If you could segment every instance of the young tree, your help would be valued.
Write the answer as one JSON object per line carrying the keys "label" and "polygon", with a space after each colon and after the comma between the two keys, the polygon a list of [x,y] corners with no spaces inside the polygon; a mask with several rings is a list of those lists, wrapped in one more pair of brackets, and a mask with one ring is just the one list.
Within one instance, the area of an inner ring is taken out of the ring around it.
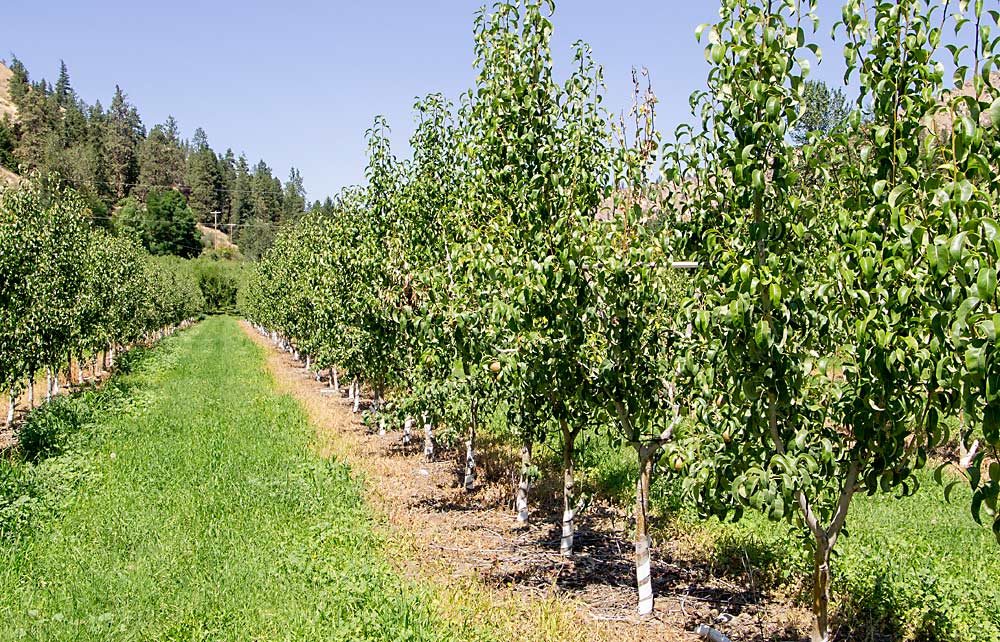
{"label": "young tree", "polygon": [[[926,270],[912,253],[927,240],[900,206],[913,181],[921,181],[920,146],[926,142],[922,107],[941,75],[933,54],[934,11],[917,1],[868,5],[849,1],[843,10],[849,69],[861,69],[862,84],[876,99],[874,127],[862,122],[860,107],[851,112],[845,132],[792,148],[785,136],[798,117],[808,63],[799,57],[817,48],[806,42],[800,24],[814,19],[812,3],[725,1],[719,23],[700,29],[708,37],[709,93],[696,98],[704,126],[691,137],[698,154],[671,167],[671,183],[682,193],[680,225],[693,221],[688,247],[704,268],[698,271],[698,296],[689,304],[699,342],[686,354],[687,370],[698,387],[697,411],[702,422],[686,485],[705,511],[738,517],[746,507],[796,524],[808,534],[813,556],[813,641],[829,641],[831,555],[845,527],[851,502],[857,491],[909,493],[915,488],[912,475],[942,437],[935,408],[941,381],[934,373],[946,346],[933,338],[934,321],[930,310],[911,293],[926,291]],[[859,145],[861,164],[847,162]]]}
{"label": "young tree", "polygon": [[589,344],[586,321],[597,312],[597,303],[584,267],[595,262],[593,242],[594,216],[609,187],[608,132],[600,104],[601,77],[586,45],[576,43],[573,72],[563,86],[554,81],[550,49],[552,4],[547,2],[500,3],[492,14],[481,14],[476,21],[476,63],[479,81],[470,98],[467,152],[471,162],[465,203],[481,230],[468,241],[479,250],[477,286],[490,303],[492,322],[503,330],[493,348],[523,417],[545,417],[556,426],[563,456],[563,505],[561,553],[572,555],[576,510],[574,459],[576,439],[593,421],[585,409],[591,390],[591,372],[587,369]]}

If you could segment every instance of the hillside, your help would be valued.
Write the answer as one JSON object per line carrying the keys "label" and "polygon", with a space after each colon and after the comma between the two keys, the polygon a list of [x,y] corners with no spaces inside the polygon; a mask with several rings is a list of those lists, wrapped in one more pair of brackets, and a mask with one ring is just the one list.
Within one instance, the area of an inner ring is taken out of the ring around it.
{"label": "hillside", "polygon": [[209,226],[198,224],[197,228],[202,238],[202,244],[206,247],[211,248],[213,247],[219,250],[228,251],[238,254],[239,250],[238,246],[232,242],[230,236],[221,230],[217,230]]}
{"label": "hillside", "polygon": [[[9,81],[13,77],[13,73],[7,66],[0,62],[0,122],[6,117],[13,119],[17,119],[17,110],[11,99],[9,91]],[[20,179],[16,174],[4,167],[0,166],[0,185],[17,183]]]}
{"label": "hillside", "polygon": [[7,115],[15,119],[17,115],[17,110],[11,99],[9,92],[9,80],[13,77],[13,73],[7,66],[0,62],[0,119]]}

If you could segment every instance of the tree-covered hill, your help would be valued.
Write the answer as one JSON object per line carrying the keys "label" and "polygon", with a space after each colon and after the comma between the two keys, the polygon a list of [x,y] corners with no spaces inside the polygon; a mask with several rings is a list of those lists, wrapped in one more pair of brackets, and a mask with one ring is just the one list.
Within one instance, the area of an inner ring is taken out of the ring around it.
{"label": "tree-covered hill", "polygon": [[197,127],[191,140],[183,139],[178,122],[171,116],[163,123],[147,126],[123,89],[118,86],[106,108],[100,101],[88,105],[73,89],[67,65],[62,62],[55,85],[43,78],[34,78],[20,60],[12,56],[8,65],[0,64],[0,182],[9,183],[33,169],[44,175],[55,175],[84,196],[96,219],[109,222],[120,206],[146,208],[150,194],[172,190],[181,193],[197,222],[228,232],[246,257],[255,258],[269,247],[280,223],[295,218],[307,209],[302,175],[293,167],[287,180],[282,182],[263,159],[253,163],[230,148],[221,153],[212,148],[204,130]]}

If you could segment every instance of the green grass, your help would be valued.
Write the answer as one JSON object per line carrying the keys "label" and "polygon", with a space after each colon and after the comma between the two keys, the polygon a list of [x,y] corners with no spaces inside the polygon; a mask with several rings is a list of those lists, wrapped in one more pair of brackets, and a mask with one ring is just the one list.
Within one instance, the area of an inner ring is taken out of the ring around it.
{"label": "green grass", "polygon": [[57,446],[29,460],[7,461],[0,474],[0,640],[465,640],[476,632],[452,630],[432,610],[430,596],[396,577],[388,567],[376,528],[361,499],[358,485],[345,466],[319,458],[310,446],[313,432],[301,408],[290,397],[279,395],[264,368],[263,354],[230,318],[213,318],[135,358],[132,371],[118,376],[103,389],[65,402],[64,415],[49,432]]}

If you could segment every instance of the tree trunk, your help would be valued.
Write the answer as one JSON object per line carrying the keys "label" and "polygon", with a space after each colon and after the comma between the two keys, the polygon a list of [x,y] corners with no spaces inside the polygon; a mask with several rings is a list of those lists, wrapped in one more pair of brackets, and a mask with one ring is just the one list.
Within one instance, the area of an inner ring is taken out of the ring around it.
{"label": "tree trunk", "polygon": [[33,410],[34,406],[34,383],[35,375],[34,371],[30,371],[28,379],[28,387],[27,391],[28,397],[28,408]]}
{"label": "tree trunk", "polygon": [[402,441],[403,446],[406,447],[410,445],[412,440],[412,429],[415,422],[414,418],[410,417],[407,417],[404,422]]}
{"label": "tree trunk", "polygon": [[6,420],[6,426],[9,427],[12,425],[15,413],[16,407],[16,396],[17,398],[16,390],[12,387],[9,391],[9,405]]}
{"label": "tree trunk", "polygon": [[826,537],[818,536],[817,540],[816,549],[814,553],[814,561],[813,612],[814,618],[811,642],[830,642],[829,630],[828,611],[830,599],[830,560],[831,548]]}
{"label": "tree trunk", "polygon": [[310,370],[311,366],[311,357],[308,353],[305,358],[305,368],[307,371]]}
{"label": "tree trunk", "polygon": [[77,383],[82,386],[85,382],[84,369],[85,360],[82,352],[78,354],[77,362],[78,364],[78,379]]}
{"label": "tree trunk", "polygon": [[529,518],[528,501],[528,495],[530,484],[530,478],[529,476],[531,464],[532,444],[531,440],[526,440],[522,443],[521,450],[521,467],[515,505],[517,512],[517,522],[522,524],[527,523]]}
{"label": "tree trunk", "polygon": [[424,431],[425,435],[424,446],[424,454],[427,461],[432,461],[434,458],[434,450],[433,425],[427,413],[423,413],[424,425]]}
{"label": "tree trunk", "polygon": [[563,438],[563,488],[564,510],[562,520],[562,534],[560,542],[560,554],[566,557],[571,557],[573,552],[575,508],[574,501],[574,478],[573,459],[576,431],[570,430],[565,420],[560,420]]}
{"label": "tree trunk", "polygon": [[653,456],[657,450],[649,446],[637,446],[639,472],[636,487],[636,499],[635,514],[636,522],[635,545],[635,556],[638,597],[638,611],[641,616],[652,612],[654,604],[654,598],[651,581],[650,554],[650,541],[648,530],[649,491],[652,473]]}
{"label": "tree trunk", "polygon": [[53,387],[52,366],[46,366],[46,402],[50,402],[53,395]]}
{"label": "tree trunk", "polygon": [[360,382],[356,380],[352,384],[354,388],[354,393],[353,402],[354,400],[353,411],[354,413],[358,413],[360,409],[361,394],[360,389]]}
{"label": "tree trunk", "polygon": [[475,443],[478,419],[478,410],[476,401],[474,399],[471,404],[471,416],[469,438],[466,443],[466,461],[464,483],[464,489],[468,492],[473,490],[475,482]]}
{"label": "tree trunk", "polygon": [[331,375],[332,385],[335,390],[339,392],[339,382],[338,373],[336,367],[332,367],[331,370]]}

